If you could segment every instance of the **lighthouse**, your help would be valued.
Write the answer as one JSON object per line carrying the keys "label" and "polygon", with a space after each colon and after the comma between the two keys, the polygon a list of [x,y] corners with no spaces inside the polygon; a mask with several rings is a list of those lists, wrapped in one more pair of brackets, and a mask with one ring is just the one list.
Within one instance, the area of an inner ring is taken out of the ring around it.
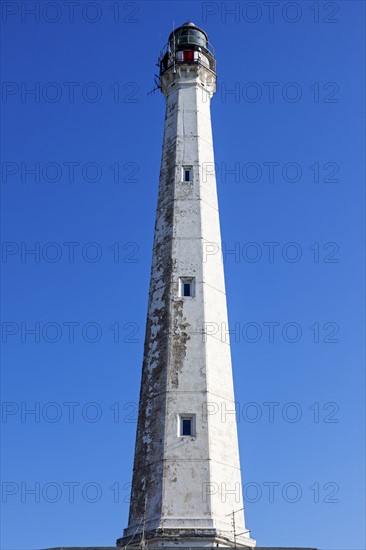
{"label": "lighthouse", "polygon": [[[221,255],[221,242],[210,111],[210,101],[216,89],[216,60],[206,33],[190,21],[172,32],[159,59],[159,87],[167,100],[151,273],[131,496],[128,525],[117,542],[118,548],[148,550],[183,548],[194,550],[222,548],[253,548],[257,545],[245,524],[230,350],[230,342],[221,336],[219,328],[228,326],[223,265]],[[47,550],[115,550],[115,547],[62,547]],[[275,546],[255,550],[300,550]]]}
{"label": "lighthouse", "polygon": [[206,32],[191,22],[187,22],[172,32],[159,59],[159,86],[166,99],[166,111],[152,262],[131,497],[128,526],[116,545],[133,547],[148,544],[150,548],[214,546],[235,547],[255,547],[245,523],[244,515],[230,348],[229,342],[219,337],[214,327],[227,326],[227,310],[218,208],[210,109],[210,101],[216,89],[216,60]]}

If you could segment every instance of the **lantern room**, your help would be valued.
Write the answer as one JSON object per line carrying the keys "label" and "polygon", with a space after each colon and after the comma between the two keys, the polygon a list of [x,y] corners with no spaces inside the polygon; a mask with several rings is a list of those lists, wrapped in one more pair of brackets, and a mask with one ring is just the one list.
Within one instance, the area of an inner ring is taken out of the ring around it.
{"label": "lantern room", "polygon": [[178,64],[200,64],[211,70],[212,72],[216,73],[216,64],[214,56],[214,51],[208,40],[206,32],[199,28],[193,22],[189,21],[171,32],[168,42],[161,55],[159,60],[160,74],[164,73],[168,69]]}

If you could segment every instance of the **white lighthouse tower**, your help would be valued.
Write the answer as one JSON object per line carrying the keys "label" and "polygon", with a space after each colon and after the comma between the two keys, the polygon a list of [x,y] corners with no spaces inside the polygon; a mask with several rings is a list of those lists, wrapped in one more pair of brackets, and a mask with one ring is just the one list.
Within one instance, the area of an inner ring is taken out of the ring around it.
{"label": "white lighthouse tower", "polygon": [[166,113],[146,331],[129,521],[122,538],[117,541],[118,546],[143,546],[147,543],[150,548],[185,546],[255,547],[255,541],[250,538],[244,519],[230,349],[230,344],[211,328],[227,326],[227,310],[222,257],[218,252],[221,243],[210,112],[210,100],[216,89],[216,65],[214,55],[206,33],[188,21],[172,32],[160,60],[160,88],[166,99]]}

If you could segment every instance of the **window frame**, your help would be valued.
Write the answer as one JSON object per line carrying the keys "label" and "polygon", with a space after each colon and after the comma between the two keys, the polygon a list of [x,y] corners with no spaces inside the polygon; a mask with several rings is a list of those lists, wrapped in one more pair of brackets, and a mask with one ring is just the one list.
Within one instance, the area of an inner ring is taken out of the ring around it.
{"label": "window frame", "polygon": [[[193,298],[195,295],[195,277],[180,277],[179,280],[179,297],[184,298]],[[185,295],[185,287],[186,283],[190,285],[190,293],[189,295]]]}
{"label": "window frame", "polygon": [[[196,437],[196,415],[191,413],[182,413],[178,415],[178,437]],[[191,421],[190,422],[190,428],[191,426],[190,434],[184,434],[183,431],[183,422],[187,420]]]}
{"label": "window frame", "polygon": [[[193,166],[191,166],[185,165],[187,166],[182,166],[182,171],[181,178],[183,183],[193,183]],[[186,175],[187,171],[189,174],[189,178],[190,179],[186,180]]]}

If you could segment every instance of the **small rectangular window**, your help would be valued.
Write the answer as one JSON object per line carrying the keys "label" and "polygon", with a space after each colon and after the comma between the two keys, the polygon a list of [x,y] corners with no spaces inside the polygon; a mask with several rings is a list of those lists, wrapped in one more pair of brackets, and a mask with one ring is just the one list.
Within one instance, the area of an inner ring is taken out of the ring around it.
{"label": "small rectangular window", "polygon": [[186,296],[191,296],[191,283],[187,282],[183,283],[183,294],[186,298]]}
{"label": "small rectangular window", "polygon": [[182,418],[182,435],[185,436],[191,436],[192,434],[192,419],[190,418]]}
{"label": "small rectangular window", "polygon": [[182,297],[193,297],[194,295],[195,290],[194,285],[194,278],[190,278],[184,277],[185,278],[180,278],[179,283],[179,295]]}
{"label": "small rectangular window", "polygon": [[193,181],[193,174],[192,167],[190,166],[185,166],[183,167],[182,168],[182,178],[183,182],[188,183]]}
{"label": "small rectangular window", "polygon": [[180,436],[189,436],[194,437],[195,435],[195,415],[185,414],[181,414],[183,415],[179,415],[179,423],[178,432]]}

